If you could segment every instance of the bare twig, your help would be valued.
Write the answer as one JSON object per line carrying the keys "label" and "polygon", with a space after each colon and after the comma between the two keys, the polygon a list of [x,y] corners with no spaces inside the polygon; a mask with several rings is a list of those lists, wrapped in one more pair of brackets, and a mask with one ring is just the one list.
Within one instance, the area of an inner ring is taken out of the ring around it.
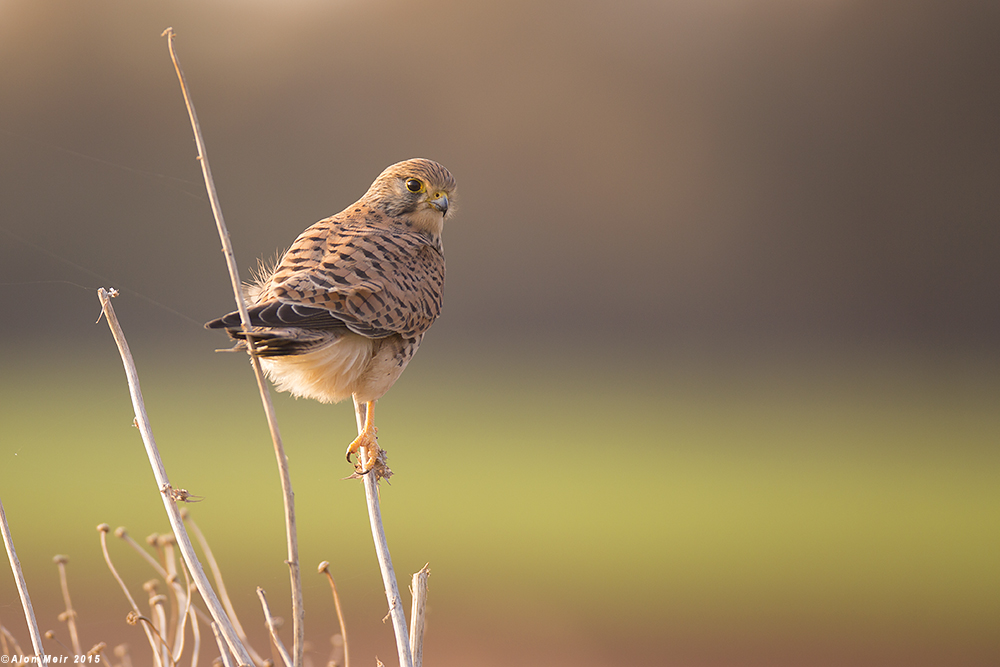
{"label": "bare twig", "polygon": [[19,655],[26,655],[20,646],[15,637],[11,634],[7,628],[0,624],[0,649],[2,649],[1,655],[10,655],[11,653]]}
{"label": "bare twig", "polygon": [[[119,574],[112,561],[107,546],[106,534],[111,530],[108,524],[101,524],[96,527],[100,535],[102,550],[106,563],[113,576],[124,593],[132,608],[132,612],[137,617],[141,616],[138,606],[124,581]],[[151,630],[147,625],[143,624],[142,626],[146,635],[154,656],[154,665],[158,666],[162,665],[156,641]]]}
{"label": "bare twig", "polygon": [[120,352],[125,370],[135,413],[135,423],[138,427],[147,453],[167,516],[183,558],[201,596],[218,626],[230,649],[241,664],[252,665],[252,660],[244,645],[236,634],[198,560],[181,518],[179,508],[173,495],[171,486],[157,448],[145,408],[135,365],[125,337],[111,304],[108,291],[101,288],[98,292],[104,314]]}
{"label": "bare twig", "polygon": [[410,590],[412,599],[409,642],[413,661],[413,667],[422,667],[422,646],[425,624],[427,589],[427,582],[430,572],[428,563],[423,568],[413,575]]}
{"label": "bare twig", "polygon": [[175,540],[172,535],[161,535],[158,541],[163,545],[164,561],[168,575],[165,579],[170,594],[169,599],[170,605],[169,622],[167,636],[172,643],[170,652],[174,662],[178,660],[181,654],[179,648],[183,647],[184,633],[184,625],[187,613],[187,598],[178,581],[176,552],[174,548]]}
{"label": "bare twig", "polygon": [[[169,583],[170,575],[159,562],[144,549],[137,541],[133,539],[124,527],[118,527],[115,531],[115,536],[121,539],[138,553],[163,579]],[[177,595],[186,595],[188,600],[191,604],[192,611],[207,624],[211,623],[211,617],[193,602],[190,584],[181,590],[179,582],[174,581],[171,585],[173,586]],[[255,661],[256,666],[263,664],[256,659],[257,654],[247,643],[246,636],[238,631],[238,635]],[[186,519],[185,515],[186,510],[181,509],[182,517]],[[185,567],[184,572],[187,580],[188,574]]]}
{"label": "bare twig", "polygon": [[118,527],[115,531],[115,536],[123,540],[129,545],[150,564],[159,575],[166,580],[168,575],[164,567],[137,542],[130,536],[124,527]]}
{"label": "bare twig", "polygon": [[291,658],[277,633],[277,624],[271,612],[267,601],[265,592],[263,588],[257,587],[256,591],[260,600],[263,612],[273,643],[286,667],[292,667]]}
{"label": "bare twig", "polygon": [[58,638],[53,630],[48,630],[43,634],[43,638],[58,645],[62,652],[68,654],[71,650],[60,640]]}
{"label": "bare twig", "polygon": [[[294,667],[302,667],[304,645],[304,616],[294,503],[287,458],[285,454],[272,401],[255,348],[253,340],[247,335],[247,346],[273,443],[282,486],[286,526],[286,536],[291,584],[293,631]],[[171,27],[163,32],[167,39],[170,53],[180,84],[198,149],[198,156],[229,272],[236,303],[244,331],[251,332],[251,324],[242,291],[238,268],[227,228],[225,224],[206,153],[204,142],[195,110],[173,43],[175,36]]]}
{"label": "bare twig", "polygon": [[322,561],[318,567],[318,572],[326,575],[329,581],[340,627],[343,644],[344,654],[344,667],[350,667],[347,634],[345,621],[336,585],[333,577],[329,570],[329,561]]}
{"label": "bare twig", "polygon": [[[180,658],[183,653],[186,634],[187,623],[189,615],[194,616],[191,607],[191,588],[189,584],[187,588],[187,593],[183,599],[183,609],[181,609],[175,632],[174,643],[172,650],[173,661],[176,663]],[[196,625],[196,619],[192,622]],[[186,571],[185,578],[187,579]]]}
{"label": "bare twig", "polygon": [[[406,619],[398,588],[380,512],[378,492],[378,482],[376,470],[362,476],[373,538],[382,576],[397,645],[400,667],[412,667],[413,661],[408,639]],[[354,400],[359,435],[363,431],[366,409],[365,404]]]}
{"label": "bare twig", "polygon": [[45,654],[42,645],[42,640],[33,611],[26,584],[14,546],[2,502],[0,502],[0,531],[8,557],[15,579],[16,585],[29,631],[35,655],[39,664],[44,664]]}
{"label": "bare twig", "polygon": [[153,623],[159,630],[159,634],[161,638],[161,650],[164,656],[164,663],[175,664],[170,643],[168,612],[167,611],[164,603],[168,597],[162,594],[152,595],[149,602],[151,615],[154,619]]}
{"label": "bare twig", "polygon": [[126,623],[133,626],[140,625],[148,630],[154,637],[159,646],[160,645],[164,644],[164,640],[153,621],[147,617],[134,611],[130,611],[126,616]]}
{"label": "bare twig", "polygon": [[164,606],[165,596],[158,593],[159,581],[154,579],[146,582],[143,587],[149,596],[148,604],[150,609],[149,620],[159,641],[159,649],[163,655],[164,663],[173,662],[169,647],[169,637],[167,613]]}
{"label": "bare twig", "polygon": [[76,615],[73,609],[68,586],[68,580],[66,572],[66,564],[68,561],[68,557],[63,555],[57,555],[54,559],[59,571],[61,588],[66,609],[64,614],[68,627],[74,655],[82,655],[82,650],[79,641],[75,619]]}
{"label": "bare twig", "polygon": [[200,634],[197,610],[194,606],[192,598],[195,588],[191,581],[187,570],[182,561],[181,570],[184,576],[185,583],[183,587],[185,602],[182,619],[180,625],[180,642],[174,654],[175,662],[179,661],[183,653],[185,638],[185,630],[190,616],[193,640],[192,667],[196,667],[198,660],[198,652],[200,648]]}
{"label": "bare twig", "polygon": [[214,622],[210,624],[220,652],[220,656],[224,667],[235,667],[232,660],[232,657],[226,649],[226,645],[219,628],[217,624]]}
{"label": "bare twig", "polygon": [[[200,648],[200,627],[198,621],[198,617],[193,606],[191,608],[191,625],[193,641],[191,667],[197,667],[198,663]],[[187,587],[189,600],[192,596],[193,592],[193,584],[188,583]]]}
{"label": "bare twig", "polygon": [[[108,663],[106,655],[104,655],[104,651],[108,645],[104,642],[99,642],[89,649],[85,655],[89,657],[103,656],[103,659],[106,665]],[[85,662],[82,659],[81,662]]]}
{"label": "bare twig", "polygon": [[181,516],[190,529],[198,543],[217,587],[220,599],[228,614],[238,635],[247,647],[256,665],[263,665],[264,659],[248,644],[246,634],[238,618],[225,585],[220,569],[208,542],[203,533],[187,509],[181,511]]}

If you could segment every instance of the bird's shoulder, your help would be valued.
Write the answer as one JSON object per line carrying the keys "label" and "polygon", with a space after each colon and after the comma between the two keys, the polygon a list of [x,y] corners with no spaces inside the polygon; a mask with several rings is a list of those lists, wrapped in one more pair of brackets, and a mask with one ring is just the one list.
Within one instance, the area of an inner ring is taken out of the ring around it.
{"label": "bird's shoulder", "polygon": [[435,264],[443,264],[443,247],[440,239],[414,227],[404,219],[388,216],[377,209],[361,204],[356,204],[333,216],[321,220],[308,228],[298,237],[281,259],[272,278],[272,283],[279,283],[296,273],[303,271],[331,272],[335,275],[346,276],[356,273],[377,274],[413,267],[428,268]]}
{"label": "bird's shoulder", "polygon": [[376,336],[402,332],[412,333],[424,330],[440,314],[445,267],[440,239],[406,224],[405,220],[388,216],[356,205],[335,216],[320,221],[305,231],[285,254],[261,295],[262,302],[272,300],[326,310],[343,321],[357,333]]}

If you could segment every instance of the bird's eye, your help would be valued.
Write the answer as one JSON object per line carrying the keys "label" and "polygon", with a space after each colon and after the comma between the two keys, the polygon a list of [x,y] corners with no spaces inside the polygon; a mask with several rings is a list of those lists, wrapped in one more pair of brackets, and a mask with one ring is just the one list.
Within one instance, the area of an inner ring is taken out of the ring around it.
{"label": "bird's eye", "polygon": [[414,193],[421,192],[424,187],[423,183],[417,179],[411,178],[406,181],[406,186],[409,191]]}

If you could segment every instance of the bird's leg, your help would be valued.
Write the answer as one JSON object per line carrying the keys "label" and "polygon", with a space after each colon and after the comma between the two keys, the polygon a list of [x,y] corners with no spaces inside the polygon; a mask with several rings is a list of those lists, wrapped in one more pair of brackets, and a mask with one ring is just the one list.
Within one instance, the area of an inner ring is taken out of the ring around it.
{"label": "bird's leg", "polygon": [[[358,436],[350,445],[347,451],[347,460],[351,461],[351,454],[358,454],[358,461],[355,465],[356,471],[362,474],[369,472],[374,467],[380,450],[377,441],[377,429],[374,425],[373,413],[375,401],[368,401],[365,405],[365,418],[364,425]],[[364,453],[363,457],[361,451],[363,447]]]}

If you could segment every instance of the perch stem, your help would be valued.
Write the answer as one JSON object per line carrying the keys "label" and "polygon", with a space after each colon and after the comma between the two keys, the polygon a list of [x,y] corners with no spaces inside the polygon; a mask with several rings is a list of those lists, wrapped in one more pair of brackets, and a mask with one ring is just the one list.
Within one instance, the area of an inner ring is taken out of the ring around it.
{"label": "perch stem", "polygon": [[[382,576],[395,636],[400,667],[413,667],[412,656],[408,640],[408,633],[405,615],[389,551],[380,511],[376,472],[373,470],[362,476],[375,548]],[[359,435],[363,431],[367,408],[355,398],[354,402]],[[362,461],[368,457],[367,453],[362,453]]]}

